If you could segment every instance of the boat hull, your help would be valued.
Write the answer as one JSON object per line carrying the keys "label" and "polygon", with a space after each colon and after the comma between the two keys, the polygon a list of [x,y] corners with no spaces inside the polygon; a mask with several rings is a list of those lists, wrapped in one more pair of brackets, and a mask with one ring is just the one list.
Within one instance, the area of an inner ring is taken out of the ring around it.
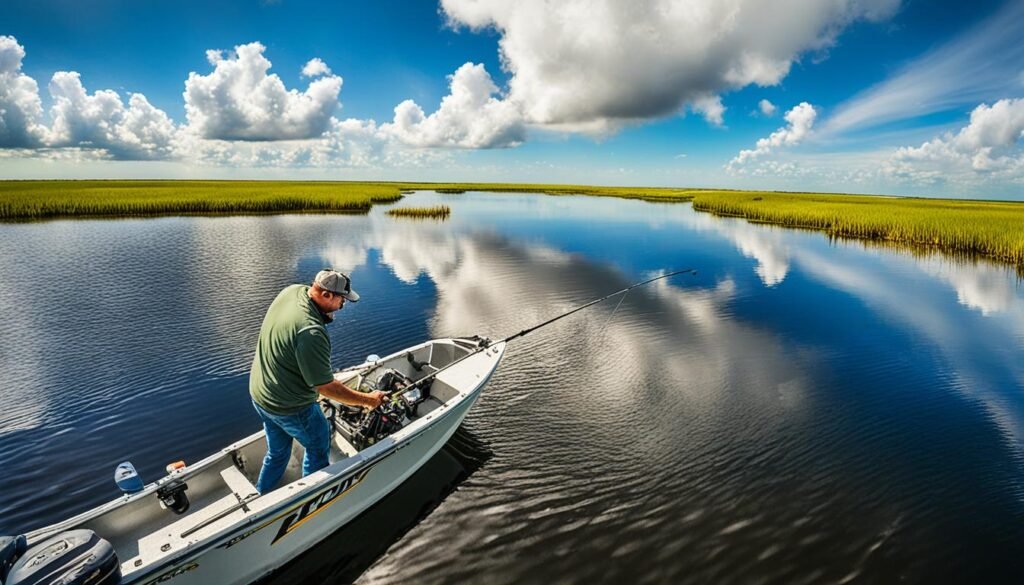
{"label": "boat hull", "polygon": [[316,490],[280,508],[257,514],[248,522],[213,542],[204,543],[201,550],[197,550],[143,575],[128,575],[123,582],[153,584],[171,581],[180,585],[239,584],[251,583],[285,564],[349,522],[391,492],[439,450],[455,432],[478,397],[486,380],[472,393],[428,427],[376,460],[321,483]]}

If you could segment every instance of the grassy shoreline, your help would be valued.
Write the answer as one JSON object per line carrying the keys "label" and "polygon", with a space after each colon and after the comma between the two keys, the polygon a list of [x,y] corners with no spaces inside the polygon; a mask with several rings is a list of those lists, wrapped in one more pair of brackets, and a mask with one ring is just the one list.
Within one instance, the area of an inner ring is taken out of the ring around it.
{"label": "grassy shoreline", "polygon": [[693,200],[694,209],[719,215],[745,218],[749,221],[799,228],[820,230],[834,236],[933,248],[961,255],[984,256],[1024,266],[1024,203],[969,200],[932,199],[802,193],[706,191]]}
{"label": "grassy shoreline", "polygon": [[695,210],[783,226],[820,230],[834,236],[921,246],[964,255],[978,255],[1024,266],[1024,203],[974,200],[931,199],[854,195],[689,189],[527,184],[369,182],[201,181],[154,180],[150,181],[0,181],[0,222],[25,221],[67,217],[144,217],[174,215],[208,215],[290,213],[365,213],[376,203],[398,202],[406,191],[432,190],[457,196],[464,191],[604,196],[663,202],[692,201]]}
{"label": "grassy shoreline", "polygon": [[298,212],[332,212],[365,213],[376,203],[396,202],[402,197],[398,189],[389,185],[374,183],[223,181],[100,181],[0,181],[0,221],[28,221],[66,217],[142,217],[176,215],[195,215],[256,214]]}

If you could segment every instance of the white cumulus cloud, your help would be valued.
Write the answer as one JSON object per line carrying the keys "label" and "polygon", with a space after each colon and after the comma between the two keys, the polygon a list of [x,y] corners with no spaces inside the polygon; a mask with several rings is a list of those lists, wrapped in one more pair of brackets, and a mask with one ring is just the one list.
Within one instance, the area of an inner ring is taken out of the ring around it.
{"label": "white cumulus cloud", "polygon": [[180,148],[189,161],[205,165],[246,168],[308,169],[313,168],[356,169],[419,167],[448,162],[447,153],[441,150],[408,148],[371,120],[346,119],[342,121],[332,118],[328,130],[316,139],[267,142],[214,140],[202,139],[187,133],[183,134]]}
{"label": "white cumulus cloud", "polygon": [[1003,99],[991,105],[980,104],[971,112],[969,124],[955,134],[947,133],[915,147],[899,148],[893,155],[887,170],[894,175],[926,180],[943,178],[977,180],[979,175],[991,175],[995,178],[1024,180],[1024,154],[1018,146],[1024,135],[1024,99]]}
{"label": "white cumulus cloud", "polygon": [[36,81],[21,72],[22,62],[25,56],[25,50],[13,36],[0,36],[0,148],[31,148],[40,145],[45,133],[45,128],[41,122],[43,110]]}
{"label": "white cumulus cloud", "polygon": [[766,99],[761,99],[758,105],[760,111],[762,115],[770,117],[774,115],[777,109],[776,105],[770,101]]}
{"label": "white cumulus cloud", "polygon": [[418,147],[493,148],[519,145],[526,136],[521,113],[513,103],[493,96],[498,93],[498,89],[482,64],[465,63],[450,78],[450,94],[444,97],[438,110],[427,116],[421,107],[412,100],[403,101],[396,108],[393,123],[384,125],[384,129],[406,144]]}
{"label": "white cumulus cloud", "polygon": [[814,107],[806,102],[802,102],[787,112],[784,117],[788,125],[777,130],[767,137],[758,140],[754,149],[740,151],[738,155],[728,163],[727,167],[731,170],[735,170],[746,162],[765,156],[777,148],[795,145],[801,142],[808,134],[813,126],[817,113]]}
{"label": "white cumulus cloud", "polygon": [[720,96],[714,95],[694,97],[691,103],[691,109],[701,114],[707,122],[715,126],[722,126],[724,122],[724,113],[726,109],[722,103]]}
{"label": "white cumulus cloud", "polygon": [[325,74],[312,81],[304,92],[293,89],[288,90],[277,74],[267,74],[272,64],[263,54],[266,49],[259,41],[236,46],[234,52],[226,56],[221,51],[207,51],[207,58],[215,71],[205,76],[191,71],[185,85],[184,97],[189,130],[204,138],[210,139],[260,141],[305,139],[317,137],[328,129],[333,115],[339,105],[338,98],[342,85],[341,76]]}
{"label": "white cumulus cloud", "polygon": [[314,77],[333,74],[330,68],[325,62],[319,58],[313,58],[305,64],[301,72],[303,77]]}
{"label": "white cumulus cloud", "polygon": [[143,94],[131,94],[127,108],[117,93],[111,90],[100,90],[90,95],[83,86],[78,72],[58,72],[53,75],[48,88],[54,102],[50,112],[52,123],[46,138],[47,145],[53,147],[82,147],[106,150],[113,158],[125,160],[148,159],[164,159],[172,157],[177,129],[165,113],[151,105]]}
{"label": "white cumulus cloud", "polygon": [[519,105],[527,122],[561,129],[597,132],[613,130],[623,124],[676,114],[685,106],[703,113],[712,123],[718,123],[722,111],[707,97],[751,85],[768,86],[780,83],[803,53],[823,51],[832,45],[843,28],[857,20],[878,21],[889,17],[899,8],[900,0],[726,0],[638,0],[626,3],[619,0],[519,0],[441,0],[441,7],[453,27],[466,26],[474,30],[493,29],[500,35],[499,45],[503,65],[511,75],[507,99]]}

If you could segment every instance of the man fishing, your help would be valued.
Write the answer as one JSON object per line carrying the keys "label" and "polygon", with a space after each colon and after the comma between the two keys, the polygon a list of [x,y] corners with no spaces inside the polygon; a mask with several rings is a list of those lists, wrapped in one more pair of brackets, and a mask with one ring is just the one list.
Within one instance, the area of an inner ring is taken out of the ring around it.
{"label": "man fishing", "polygon": [[351,280],[346,274],[330,269],[324,269],[317,274],[310,286],[297,284],[286,287],[271,304],[263,321],[250,374],[249,388],[253,404],[263,423],[266,434],[267,450],[256,486],[258,492],[263,495],[274,489],[284,473],[290,458],[294,438],[304,447],[303,477],[329,465],[331,429],[317,402],[319,395],[350,405],[376,409],[386,395],[382,392],[361,393],[348,387],[334,379],[330,361],[331,345],[325,327],[346,301],[357,302],[360,296],[351,288]]}

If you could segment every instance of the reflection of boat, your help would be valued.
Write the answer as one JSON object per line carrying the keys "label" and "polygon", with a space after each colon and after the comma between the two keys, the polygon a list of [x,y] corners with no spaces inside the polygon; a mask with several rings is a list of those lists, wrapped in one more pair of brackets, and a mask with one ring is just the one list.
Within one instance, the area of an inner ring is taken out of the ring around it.
{"label": "reflection of boat", "polygon": [[260,582],[260,585],[305,585],[345,583],[353,582],[406,533],[423,520],[463,482],[483,465],[491,454],[487,447],[463,424],[436,454],[398,487],[357,518]]}
{"label": "reflection of boat", "polygon": [[[90,583],[158,583],[173,579],[175,583],[215,584],[249,583],[279,567],[344,525],[389,493],[431,458],[453,434],[502,359],[506,342],[487,346],[476,338],[433,340],[335,375],[349,385],[391,390],[392,398],[383,410],[374,411],[373,424],[353,425],[353,413],[325,400],[325,410],[334,423],[331,466],[301,478],[302,448],[297,444],[281,487],[260,497],[253,486],[266,448],[264,432],[256,433],[191,466],[181,468],[138,491],[70,519],[27,534],[29,550],[11,567],[7,585],[40,578],[43,564],[63,576],[96,570],[97,559],[83,563],[84,548],[71,548],[61,555],[51,543],[93,532],[108,557],[117,554],[108,579],[91,579]],[[45,548],[51,558],[30,567]],[[409,387],[410,382],[433,378],[427,385]]]}

